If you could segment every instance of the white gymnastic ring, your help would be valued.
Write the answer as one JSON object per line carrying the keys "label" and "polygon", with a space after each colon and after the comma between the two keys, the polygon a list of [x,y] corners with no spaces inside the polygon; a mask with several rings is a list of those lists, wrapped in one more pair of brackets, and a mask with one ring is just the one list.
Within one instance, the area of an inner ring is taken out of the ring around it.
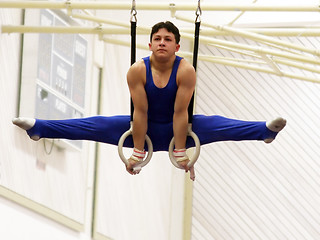
{"label": "white gymnastic ring", "polygon": [[[192,130],[191,124],[190,123],[188,129],[188,133],[187,135],[192,137],[195,143],[195,150],[193,154],[190,158],[190,160],[187,166],[189,167],[189,168],[193,166],[197,160],[200,154],[200,141],[198,137]],[[169,147],[169,157],[173,165],[178,168],[183,169],[177,162],[173,154],[175,142],[173,137],[171,140]]]}
{"label": "white gymnastic ring", "polygon": [[[136,170],[138,171],[143,167],[148,164],[151,159],[153,152],[153,145],[151,140],[147,134],[145,138],[148,147],[148,151],[147,156],[144,160],[136,164],[133,170],[135,171]],[[118,145],[118,152],[120,159],[124,162],[127,167],[129,163],[127,158],[124,156],[123,151],[123,145],[125,140],[128,136],[132,135],[132,127],[130,127],[130,129],[123,134],[119,140]]]}

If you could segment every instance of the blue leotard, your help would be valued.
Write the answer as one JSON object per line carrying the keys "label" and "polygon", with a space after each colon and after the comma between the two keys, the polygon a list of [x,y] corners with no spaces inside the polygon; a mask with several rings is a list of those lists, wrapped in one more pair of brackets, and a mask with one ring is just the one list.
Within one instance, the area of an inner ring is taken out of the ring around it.
{"label": "blue leotard", "polygon": [[[29,136],[37,135],[41,138],[55,138],[75,140],[90,140],[110,144],[117,145],[122,134],[130,128],[130,116],[126,115],[120,115],[116,116],[96,116],[85,118],[58,120],[43,120],[37,119],[34,127],[27,131]],[[157,88],[153,82],[149,58],[144,58],[146,69],[146,89],[148,100],[148,128],[147,133],[153,142],[154,151],[168,151],[169,144],[173,136],[173,129],[172,120],[175,95],[177,90],[176,79],[177,70],[181,59],[177,55],[167,87],[161,88]],[[218,115],[207,116],[203,115],[193,115],[192,130],[196,133],[199,138],[201,145],[221,141],[263,140],[269,138],[275,138],[277,133],[267,129],[265,121],[245,121],[223,117]],[[133,141],[131,135],[124,142],[124,147],[133,147]],[[192,139],[188,136],[186,146],[191,148],[194,144]]]}
{"label": "blue leotard", "polygon": [[174,105],[176,96],[177,88],[176,77],[179,65],[182,58],[177,55],[173,65],[171,74],[168,82],[166,86],[162,88],[158,88],[154,83],[152,74],[151,69],[150,61],[150,57],[143,58],[146,68],[146,83],[145,88],[147,96],[148,102],[148,119],[153,122],[162,123],[168,123],[172,122],[174,111]]}

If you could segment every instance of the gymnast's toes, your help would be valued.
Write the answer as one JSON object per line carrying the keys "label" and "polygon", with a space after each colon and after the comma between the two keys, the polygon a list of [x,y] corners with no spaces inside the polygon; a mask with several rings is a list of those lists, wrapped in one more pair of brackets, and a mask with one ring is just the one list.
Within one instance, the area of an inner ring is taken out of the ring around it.
{"label": "gymnast's toes", "polygon": [[23,130],[27,130],[31,129],[34,125],[35,123],[35,119],[31,118],[27,118],[19,117],[20,118],[15,118],[12,120],[13,124],[14,124],[19,127],[23,129]]}
{"label": "gymnast's toes", "polygon": [[267,122],[266,123],[267,128],[272,131],[275,132],[280,132],[286,125],[286,119],[285,119],[281,117],[278,117],[274,119]]}
{"label": "gymnast's toes", "polygon": [[[267,122],[266,123],[267,128],[272,131],[277,133],[281,131],[286,125],[287,120],[281,117],[278,117],[274,119]],[[267,138],[269,139],[264,139],[264,142],[266,143],[270,143],[275,139],[273,138]]]}
{"label": "gymnast's toes", "polygon": [[[12,119],[12,123],[24,130],[28,131],[30,129],[35,125],[35,119],[31,118],[18,117],[20,118],[16,118]],[[41,138],[37,135],[32,135],[34,136],[30,136],[31,139],[37,141]]]}

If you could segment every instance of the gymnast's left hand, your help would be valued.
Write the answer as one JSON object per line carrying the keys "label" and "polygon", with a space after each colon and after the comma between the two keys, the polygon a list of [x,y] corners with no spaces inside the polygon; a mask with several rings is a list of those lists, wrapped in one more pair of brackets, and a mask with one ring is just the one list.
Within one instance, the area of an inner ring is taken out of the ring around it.
{"label": "gymnast's left hand", "polygon": [[187,159],[183,161],[178,161],[179,166],[183,168],[184,169],[185,169],[186,174],[189,170],[190,172],[190,178],[193,182],[195,179],[195,171],[194,166],[191,166],[189,169],[188,164],[190,160],[188,159]]}
{"label": "gymnast's left hand", "polygon": [[133,159],[131,157],[128,159],[128,163],[130,164],[126,165],[126,169],[131,175],[135,175],[140,173],[140,170],[136,171],[137,170],[134,170],[135,165],[140,162]]}

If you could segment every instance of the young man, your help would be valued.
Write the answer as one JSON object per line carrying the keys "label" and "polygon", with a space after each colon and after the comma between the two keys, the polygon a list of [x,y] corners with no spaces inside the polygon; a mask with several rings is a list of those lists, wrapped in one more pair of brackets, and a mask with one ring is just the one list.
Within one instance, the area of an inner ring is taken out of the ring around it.
{"label": "young man", "polygon": [[[175,144],[174,155],[179,165],[187,171],[190,171],[190,177],[194,181],[194,168],[187,168],[189,160],[186,154],[186,147],[192,147],[194,143],[187,135],[188,119],[188,106],[196,84],[196,74],[193,66],[184,59],[176,55],[180,47],[179,43],[180,39],[179,31],[175,25],[168,21],[159,23],[153,26],[150,38],[149,48],[152,54],[131,66],[127,74],[127,81],[134,106],[132,138],[128,137],[124,144],[125,147],[134,147],[132,156],[128,160],[127,171],[131,174],[137,174],[133,170],[134,166],[145,157],[145,137],[147,133],[153,142],[154,151],[168,151],[169,144],[172,137],[175,136]],[[36,140],[43,138],[64,138],[76,140],[92,140],[117,145],[120,137],[130,126],[130,116],[114,116],[110,117],[100,116],[86,118],[61,120],[47,120],[19,118],[13,119],[13,123],[27,131],[31,139]],[[272,142],[276,136],[286,125],[286,120],[280,117],[268,122],[262,121],[244,121],[231,119],[216,115],[210,116],[194,115],[192,128],[199,138],[201,145],[219,141],[263,140],[267,143]]]}
{"label": "young man", "polygon": [[[127,76],[128,85],[134,106],[133,125],[133,138],[135,151],[144,154],[144,150],[145,136],[147,132],[148,114],[149,109],[149,119],[156,122],[173,122],[173,129],[175,140],[175,149],[174,153],[179,153],[181,156],[178,163],[188,171],[187,165],[188,161],[185,152],[188,122],[188,106],[194,90],[196,82],[196,74],[193,66],[185,60],[175,56],[181,46],[179,45],[180,37],[179,30],[170,22],[160,22],[153,27],[150,38],[149,48],[152,53],[150,57],[137,62],[129,70]],[[136,164],[138,159],[133,155],[129,160],[129,169]]]}

